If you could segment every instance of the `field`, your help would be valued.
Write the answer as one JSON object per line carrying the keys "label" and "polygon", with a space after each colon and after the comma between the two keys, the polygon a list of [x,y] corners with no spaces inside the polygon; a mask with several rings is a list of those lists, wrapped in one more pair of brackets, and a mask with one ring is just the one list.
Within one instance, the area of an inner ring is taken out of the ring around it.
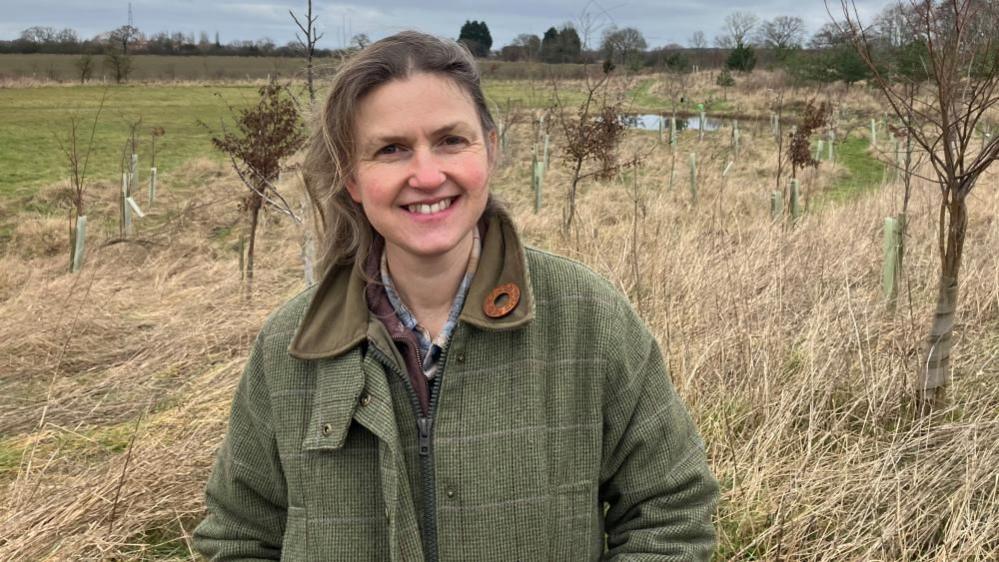
{"label": "field", "polygon": [[[870,119],[883,116],[877,98],[862,88],[797,89],[783,86],[781,76],[758,71],[724,94],[707,71],[692,77],[686,112],[702,101],[714,115],[739,116],[743,140],[738,155],[732,151],[730,121],[700,141],[695,130],[682,131],[675,152],[652,131],[629,131],[620,151],[621,160],[640,154],[643,164],[605,181],[584,182],[573,232],[561,233],[562,207],[570,177],[556,131],[540,212],[535,213],[529,171],[535,135],[530,120],[551,96],[542,81],[490,81],[486,91],[498,107],[519,100],[521,109],[492,185],[531,244],[580,260],[611,281],[629,297],[660,342],[674,382],[701,430],[724,495],[716,519],[720,542],[716,560],[999,560],[999,315],[999,193],[996,169],[982,179],[971,202],[950,406],[925,417],[916,416],[909,394],[934,302],[939,263],[936,253],[936,187],[919,179],[914,186],[899,309],[889,313],[881,292],[882,223],[901,209],[901,187],[885,171],[867,138]],[[49,85],[0,89],[0,394],[0,560],[191,560],[190,533],[203,515],[202,491],[250,343],[268,312],[303,289],[299,227],[277,212],[264,214],[252,299],[246,297],[239,275],[239,238],[246,224],[237,206],[244,189],[195,120],[216,124],[226,111],[216,92],[234,105],[252,100],[253,84],[148,85],[110,89],[87,204],[95,227],[81,273],[67,273],[68,250],[64,171],[55,138],[72,111],[91,116],[103,88]],[[789,115],[811,96],[835,101],[839,111],[837,159],[801,174],[805,214],[796,222],[770,215],[777,155],[768,120],[773,88],[784,88]],[[142,115],[142,130],[158,125],[167,131],[157,152],[163,173],[159,196],[127,242],[117,237],[119,161],[129,119]],[[667,111],[667,86],[658,75],[618,81],[633,112]],[[302,197],[298,175],[287,172],[280,185],[294,202]],[[689,153],[697,153],[697,201],[689,186]],[[579,100],[580,83],[565,84],[570,101]]]}

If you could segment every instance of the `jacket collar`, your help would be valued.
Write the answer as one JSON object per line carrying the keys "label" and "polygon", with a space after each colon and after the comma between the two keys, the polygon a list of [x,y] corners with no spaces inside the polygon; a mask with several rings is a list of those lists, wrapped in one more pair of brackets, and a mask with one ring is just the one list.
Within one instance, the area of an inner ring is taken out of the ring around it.
{"label": "jacket collar", "polygon": [[[533,319],[534,305],[525,251],[509,216],[502,209],[496,209],[485,219],[487,227],[483,240],[479,264],[458,320],[482,329],[495,331],[515,329],[525,325]],[[321,280],[298,326],[288,349],[290,355],[304,360],[338,356],[357,346],[367,338],[369,314],[365,293],[367,283],[363,269],[368,249],[359,252],[352,265],[334,266]],[[519,290],[519,297],[510,311],[501,316],[487,314],[487,304],[491,304],[498,291],[511,285]]]}

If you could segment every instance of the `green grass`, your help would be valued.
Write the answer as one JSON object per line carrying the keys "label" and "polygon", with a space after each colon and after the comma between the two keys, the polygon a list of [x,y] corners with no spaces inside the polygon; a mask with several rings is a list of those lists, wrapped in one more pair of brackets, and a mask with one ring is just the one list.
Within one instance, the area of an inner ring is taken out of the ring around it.
{"label": "green grass", "polygon": [[[269,76],[287,78],[303,75],[304,63],[301,58],[273,57],[134,55],[130,79],[134,81],[217,80],[265,79]],[[79,81],[79,74],[75,66],[81,55],[53,54],[0,54],[0,75],[6,76],[52,80],[74,83]],[[113,78],[103,66],[103,55],[93,55],[94,70],[91,81],[100,82],[104,80],[113,82]],[[330,59],[320,59],[319,64],[328,65]]]}
{"label": "green grass", "polygon": [[[167,173],[196,156],[222,157],[211,147],[209,133],[196,123],[200,119],[218,130],[220,120],[228,116],[227,103],[239,107],[252,103],[257,96],[254,87],[213,85],[209,87],[187,86],[130,86],[109,88],[103,111],[98,119],[94,151],[88,164],[87,178],[115,179],[120,177],[122,151],[129,132],[129,123],[142,118],[138,133],[139,168],[144,176],[150,165],[150,129],[155,126],[163,127],[166,133],[156,143],[156,164],[161,173]],[[60,140],[67,138],[71,116],[81,119],[80,150],[85,150],[90,128],[104,91],[101,87],[43,87],[0,90],[0,189],[0,198],[29,195],[39,186],[68,178],[67,158],[60,150]]]}
{"label": "green grass", "polygon": [[[114,180],[120,178],[122,152],[129,133],[129,123],[141,118],[142,122],[138,130],[140,179],[146,177],[150,166],[150,129],[156,126],[163,127],[166,133],[156,143],[156,163],[161,177],[194,157],[205,156],[221,160],[222,156],[211,145],[209,132],[197,124],[200,119],[218,132],[220,120],[229,116],[227,103],[240,108],[256,101],[256,86],[214,84],[203,86],[133,85],[107,88],[108,96],[98,122],[95,138],[95,149],[87,169],[87,178]],[[0,199],[23,198],[34,193],[38,187],[69,178],[67,160],[60,148],[60,140],[68,136],[70,118],[75,115],[80,119],[80,150],[84,149],[104,88],[99,86],[50,86],[42,87],[0,89]],[[494,81],[485,84],[486,95],[494,104],[505,104],[507,99],[517,100],[522,107],[540,108],[549,105],[549,91],[543,81],[533,91],[528,81]],[[562,101],[571,106],[582,101],[579,91],[566,91]]]}
{"label": "green grass", "polygon": [[840,176],[835,179],[828,190],[824,192],[822,198],[827,202],[843,201],[854,197],[881,184],[884,173],[884,164],[873,157],[868,150],[869,140],[865,138],[849,138],[842,142],[837,144],[835,148],[837,161],[846,168],[846,174]]}

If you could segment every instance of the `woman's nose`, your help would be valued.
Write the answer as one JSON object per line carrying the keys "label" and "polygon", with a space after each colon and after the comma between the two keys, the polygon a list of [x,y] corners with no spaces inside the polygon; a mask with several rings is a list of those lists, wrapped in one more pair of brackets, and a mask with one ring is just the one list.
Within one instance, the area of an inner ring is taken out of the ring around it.
{"label": "woman's nose", "polygon": [[445,176],[437,159],[431,151],[423,150],[416,150],[412,162],[411,174],[408,181],[410,187],[421,189],[433,189],[439,187],[445,180]]}

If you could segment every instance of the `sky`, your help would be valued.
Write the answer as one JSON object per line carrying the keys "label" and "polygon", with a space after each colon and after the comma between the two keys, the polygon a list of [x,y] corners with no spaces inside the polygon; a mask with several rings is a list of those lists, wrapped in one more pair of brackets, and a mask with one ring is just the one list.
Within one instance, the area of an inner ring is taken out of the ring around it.
{"label": "sky", "polygon": [[[572,22],[580,31],[588,13],[592,31],[589,41],[591,48],[599,45],[601,30],[613,25],[640,29],[650,48],[675,43],[686,45],[694,31],[703,31],[710,45],[714,36],[721,32],[724,16],[734,11],[749,11],[764,19],[785,15],[802,17],[810,34],[830,20],[823,0],[760,0],[751,4],[714,0],[462,0],[371,0],[348,2],[313,0],[314,15],[318,16],[318,29],[325,34],[317,46],[324,48],[338,48],[349,42],[352,35],[364,33],[373,41],[407,28],[455,38],[465,20],[485,20],[491,32],[494,51],[509,43],[520,33],[542,35],[547,28]],[[203,31],[213,38],[218,31],[220,41],[271,39],[279,45],[294,40],[295,27],[289,15],[289,9],[300,15],[305,11],[307,0],[132,0],[133,24],[147,35],[162,31],[198,34]],[[83,39],[128,23],[128,0],[0,0],[0,39],[15,39],[23,29],[34,26],[75,29]],[[866,18],[880,11],[888,1],[856,0],[861,16]]]}

